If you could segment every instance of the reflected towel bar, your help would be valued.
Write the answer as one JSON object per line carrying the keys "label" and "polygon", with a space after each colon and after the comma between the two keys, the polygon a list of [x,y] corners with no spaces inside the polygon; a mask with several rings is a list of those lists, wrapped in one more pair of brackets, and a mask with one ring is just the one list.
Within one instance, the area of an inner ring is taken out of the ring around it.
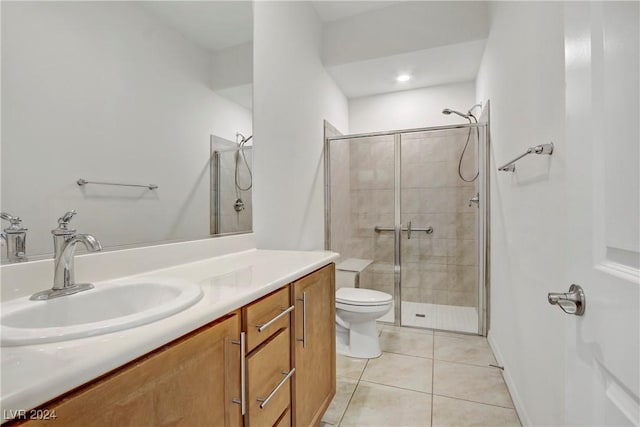
{"label": "reflected towel bar", "polygon": [[517,161],[530,154],[543,154],[552,155],[554,148],[554,144],[552,142],[548,144],[544,144],[533,147],[528,148],[526,152],[507,163],[497,170],[502,171],[515,172],[515,164]]}
{"label": "reflected towel bar", "polygon": [[78,186],[83,186],[87,184],[110,185],[117,186],[140,187],[148,188],[149,190],[153,190],[159,188],[158,185],[152,184],[141,185],[139,184],[129,184],[117,183],[105,182],[89,181],[81,178],[76,181]]}

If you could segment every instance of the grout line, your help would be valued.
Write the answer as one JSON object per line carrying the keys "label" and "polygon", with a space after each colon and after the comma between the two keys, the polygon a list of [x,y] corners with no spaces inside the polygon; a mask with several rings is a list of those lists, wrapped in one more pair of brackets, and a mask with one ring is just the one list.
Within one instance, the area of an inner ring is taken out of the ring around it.
{"label": "grout line", "polygon": [[430,395],[432,394],[427,391],[423,391],[401,387],[400,386],[387,384],[373,381],[369,380],[364,380],[360,381],[362,382],[379,385],[386,387],[392,388],[405,391],[413,392],[425,395],[432,396]]}
{"label": "grout line", "polygon": [[345,409],[340,416],[336,424],[335,423],[335,427],[339,427],[341,424],[344,417],[344,416],[349,408],[349,407],[357,389],[359,384],[359,380],[351,393],[347,402]]}
{"label": "grout line", "polygon": [[436,361],[454,364],[462,365],[470,367],[485,368],[495,370],[502,372],[502,370],[496,367],[490,366],[487,364],[481,365],[469,363],[454,361],[452,361],[444,359],[435,359],[435,358],[432,360]]}
{"label": "grout line", "polygon": [[430,360],[433,360],[432,357],[426,356],[418,356],[418,355],[402,353],[390,351],[385,351],[385,353],[388,353],[398,355],[413,357]]}
{"label": "grout line", "polygon": [[340,417],[337,424],[336,423],[336,427],[339,427],[342,423],[342,421],[345,415],[348,410],[354,395],[358,388],[360,384],[361,378],[368,364],[369,360],[370,359],[366,359],[364,366],[361,372],[356,381],[356,385],[353,390],[353,391],[350,396],[344,411]]}
{"label": "grout line", "polygon": [[510,407],[494,404],[483,402],[476,401],[468,399],[461,398],[448,395],[440,394],[433,394],[433,396],[436,396],[448,398],[455,400],[458,400],[473,403],[500,408],[514,410],[515,412],[515,407]]}

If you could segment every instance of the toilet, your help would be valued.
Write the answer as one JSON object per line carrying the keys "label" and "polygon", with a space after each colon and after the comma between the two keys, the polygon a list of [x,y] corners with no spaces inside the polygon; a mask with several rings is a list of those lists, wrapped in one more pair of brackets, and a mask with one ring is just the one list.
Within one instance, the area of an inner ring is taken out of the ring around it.
{"label": "toilet", "polygon": [[356,287],[359,281],[360,274],[372,261],[351,258],[339,263],[336,268],[336,350],[338,354],[356,358],[376,358],[382,354],[380,346],[376,320],[385,315],[392,308],[392,296],[384,292]]}

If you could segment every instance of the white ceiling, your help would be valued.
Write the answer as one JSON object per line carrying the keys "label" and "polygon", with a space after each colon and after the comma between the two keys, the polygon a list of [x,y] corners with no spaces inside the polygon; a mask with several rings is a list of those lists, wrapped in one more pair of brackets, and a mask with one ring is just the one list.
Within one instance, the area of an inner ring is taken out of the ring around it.
{"label": "white ceiling", "polygon": [[[480,1],[412,1],[408,2],[395,2],[382,8],[365,10],[361,13],[325,23],[323,33],[323,63],[345,95],[350,98],[451,83],[475,80],[489,30],[488,3]],[[345,14],[352,11],[352,2],[330,2],[333,13],[337,16],[340,8],[344,8]],[[396,83],[395,77],[401,73],[408,73],[414,78],[403,84]]]}
{"label": "white ceiling", "polygon": [[[323,23],[323,63],[347,97],[351,98],[450,83],[474,80],[478,69],[489,28],[488,3],[483,1],[310,1]],[[249,91],[245,84],[251,81],[250,73],[242,72],[250,77],[239,82],[238,70],[251,70],[251,56],[244,53],[246,44],[253,40],[253,15],[251,1],[144,1],[139,4],[201,47],[227,58],[222,62],[226,64],[233,58],[234,78],[221,78],[219,72],[215,73],[216,91],[224,90],[226,96],[245,106],[250,102]],[[410,73],[414,78],[401,86],[394,80],[398,73]],[[230,54],[237,49],[243,55]]]}
{"label": "white ceiling", "polygon": [[[351,98],[452,83],[471,81],[475,80],[484,48],[485,40],[478,40],[397,55],[343,64],[327,68],[329,72],[347,97]],[[394,79],[400,74],[408,74],[413,77],[407,82],[399,83]]]}
{"label": "white ceiling", "polygon": [[211,51],[216,51],[252,41],[253,37],[253,17],[251,1],[142,1],[137,3],[152,13],[186,37],[202,47]]}

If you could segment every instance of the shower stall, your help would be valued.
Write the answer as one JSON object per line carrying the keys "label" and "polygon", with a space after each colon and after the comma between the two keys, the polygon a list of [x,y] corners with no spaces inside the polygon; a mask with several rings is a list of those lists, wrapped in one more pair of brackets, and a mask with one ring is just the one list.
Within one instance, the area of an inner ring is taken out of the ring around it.
{"label": "shower stall", "polygon": [[338,263],[367,265],[359,274],[358,286],[393,294],[393,309],[380,320],[399,326],[426,328],[486,335],[487,229],[488,173],[488,109],[485,107],[479,123],[470,122],[465,124],[342,136],[329,125],[325,127],[325,247],[342,254]]}

